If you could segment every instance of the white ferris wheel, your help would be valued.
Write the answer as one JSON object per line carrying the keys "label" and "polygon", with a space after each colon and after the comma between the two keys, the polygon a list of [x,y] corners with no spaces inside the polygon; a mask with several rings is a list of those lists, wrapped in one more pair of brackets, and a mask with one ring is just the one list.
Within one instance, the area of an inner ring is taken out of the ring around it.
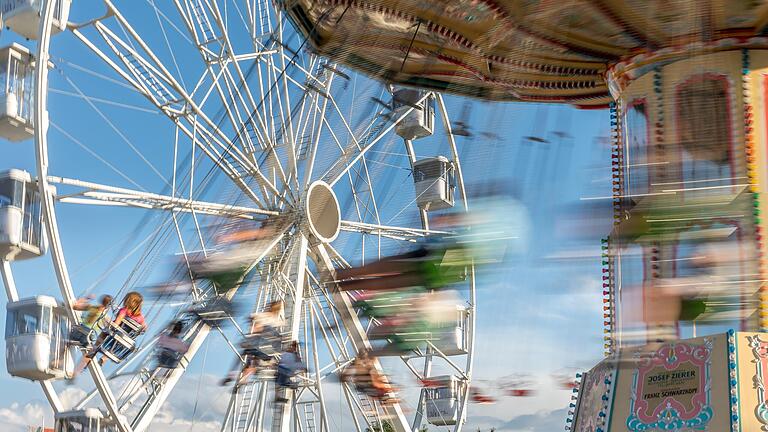
{"label": "white ferris wheel", "polygon": [[[2,0],[4,31],[0,70],[4,83],[0,97],[0,136],[34,153],[35,167],[22,171],[0,166],[0,261],[7,298],[6,355],[9,374],[39,382],[54,412],[58,431],[145,431],[212,338],[224,341],[230,352],[216,354],[228,362],[241,358],[236,344],[243,334],[242,317],[278,298],[285,303],[284,338],[298,342],[308,370],[285,404],[272,404],[275,384],[259,377],[233,391],[225,387],[203,389],[203,399],[229,398],[220,422],[222,431],[293,431],[380,430],[413,431],[432,423],[439,430],[460,430],[466,417],[472,363],[475,311],[474,269],[468,268],[454,325],[447,337],[427,338],[407,355],[383,358],[375,365],[401,384],[399,403],[384,405],[335,378],[360,349],[372,346],[368,336],[379,323],[360,314],[349,296],[333,283],[335,270],[365,263],[410,247],[430,233],[430,217],[445,211],[466,211],[468,207],[457,147],[443,96],[436,93],[384,86],[308,52],[280,3],[267,0],[99,0]],[[67,331],[79,316],[72,306],[78,296],[95,290],[120,296],[148,285],[155,274],[169,273],[158,257],[177,254],[175,276],[183,279],[191,255],[216,253],[212,233],[221,233],[240,221],[278,220],[273,236],[262,241],[235,288],[219,295],[209,284],[199,283],[174,303],[145,300],[148,329],[128,356],[102,366],[92,361],[76,385],[83,397],[74,403],[61,401],[63,382],[81,353],[63,346]],[[191,347],[175,369],[156,365],[153,344],[173,319],[185,319],[189,308],[223,297],[238,299],[246,310],[228,326],[214,327],[192,319],[183,336]],[[17,265],[55,274],[55,289],[20,282],[13,276]],[[119,236],[111,232],[124,224],[135,230]],[[106,263],[102,256],[119,250],[119,259]],[[84,259],[79,251],[87,246],[94,256]],[[419,383],[430,380],[441,384],[423,389]],[[86,262],[88,277],[77,276]]]}

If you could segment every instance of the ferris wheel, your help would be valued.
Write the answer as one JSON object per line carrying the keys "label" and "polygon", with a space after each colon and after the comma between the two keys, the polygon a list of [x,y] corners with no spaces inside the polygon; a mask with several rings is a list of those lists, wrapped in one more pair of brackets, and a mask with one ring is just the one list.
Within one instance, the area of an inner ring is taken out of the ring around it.
{"label": "ferris wheel", "polygon": [[[237,342],[244,332],[238,314],[227,315],[228,327],[190,318],[189,311],[227,298],[245,303],[249,313],[263,311],[272,300],[285,304],[283,338],[297,342],[307,368],[281,405],[271,403],[277,388],[271,380],[257,377],[233,390],[221,386],[205,390],[206,398],[229,398],[220,419],[221,431],[285,431],[380,430],[413,431],[428,423],[446,430],[462,430],[469,399],[476,311],[474,269],[470,266],[461,284],[453,327],[439,338],[426,338],[407,354],[377,359],[374,367],[396,377],[402,388],[398,402],[385,404],[334,378],[366,348],[380,323],[361,314],[350,295],[336,284],[336,271],[369,262],[403,249],[436,232],[429,223],[435,214],[468,210],[461,163],[445,100],[437,93],[380,84],[307,52],[304,38],[291,27],[295,17],[268,0],[208,0],[72,2],[68,0],[0,0],[6,32],[0,58],[4,87],[0,100],[0,135],[10,141],[34,143],[36,169],[0,172],[0,253],[3,281],[8,298],[7,363],[9,374],[39,382],[54,412],[58,431],[145,431],[212,338],[226,341],[227,361],[242,361]],[[216,254],[215,237],[244,222],[270,223],[271,235],[259,241],[233,288],[221,293],[213,284],[196,282],[174,302],[146,301],[147,332],[136,340],[119,341],[109,364],[89,363],[90,378],[74,382],[83,398],[68,406],[61,401],[62,380],[70,375],[79,352],[65,346],[66,334],[79,317],[73,307],[78,296],[103,288],[110,281],[116,301],[129,291],[141,291],[165,270],[159,257],[175,254],[172,278],[184,279],[195,256]],[[174,368],[160,367],[155,360],[154,342],[173,320],[187,320],[183,338],[190,347]],[[14,267],[24,259],[24,266],[55,271],[56,291],[15,283]],[[70,254],[85,243],[99,251],[86,269],[91,279],[77,278]],[[127,220],[136,228],[119,237],[112,232]],[[86,153],[87,158],[68,155],[63,143]],[[122,161],[131,158],[145,170],[141,175]],[[99,256],[119,250],[116,260],[107,264]],[[84,228],[91,213],[101,222]]]}

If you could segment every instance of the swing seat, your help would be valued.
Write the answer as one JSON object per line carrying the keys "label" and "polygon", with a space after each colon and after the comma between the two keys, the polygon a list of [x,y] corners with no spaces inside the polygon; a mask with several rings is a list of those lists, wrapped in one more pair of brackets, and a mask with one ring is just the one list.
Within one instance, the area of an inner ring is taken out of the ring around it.
{"label": "swing seat", "polygon": [[130,318],[125,317],[119,326],[110,323],[106,330],[107,334],[100,348],[103,355],[116,363],[120,363],[136,350],[136,344],[135,339],[141,333],[143,326]]}
{"label": "swing seat", "polygon": [[247,354],[252,353],[262,354],[271,357],[277,357],[279,354],[281,346],[281,335],[276,329],[268,325],[260,334],[247,336],[240,344],[240,346]]}
{"label": "swing seat", "polygon": [[157,359],[159,367],[171,369],[175,369],[179,365],[182,358],[183,354],[177,351],[173,350],[169,348],[161,348],[158,353]]}
{"label": "swing seat", "polygon": [[205,324],[214,327],[220,326],[232,316],[236,314],[235,305],[231,302],[225,299],[214,299],[191,309],[190,311],[194,316]]}
{"label": "swing seat", "polygon": [[299,387],[300,381],[298,376],[300,369],[295,369],[287,368],[283,366],[278,366],[277,371],[276,384],[279,386],[284,387],[295,390]]}

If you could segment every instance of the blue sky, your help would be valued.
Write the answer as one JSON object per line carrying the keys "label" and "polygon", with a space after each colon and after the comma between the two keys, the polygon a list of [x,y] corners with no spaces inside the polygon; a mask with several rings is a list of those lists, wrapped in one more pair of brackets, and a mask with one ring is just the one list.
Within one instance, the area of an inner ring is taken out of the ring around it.
{"label": "blue sky", "polygon": [[[582,111],[562,106],[469,101],[447,96],[448,108],[454,121],[466,112],[475,137],[457,137],[467,185],[496,180],[516,195],[528,210],[530,223],[526,253],[503,268],[497,268],[480,278],[478,285],[478,320],[475,374],[480,386],[491,393],[501,393],[493,381],[512,374],[530,374],[538,383],[538,395],[530,398],[501,398],[497,405],[471,405],[467,429],[495,426],[497,430],[550,432],[552,425],[563,425],[570,392],[557,389],[549,374],[591,366],[602,354],[602,312],[598,232],[588,241],[574,245],[555,235],[557,223],[570,217],[564,209],[582,197],[610,195],[610,149],[598,138],[607,136],[608,111]],[[51,174],[162,193],[172,168],[174,129],[163,115],[144,111],[152,108],[142,97],[121,85],[82,71],[86,69],[108,77],[116,77],[67,33],[54,38],[49,108],[52,125],[49,133]],[[77,292],[108,293],[120,288],[135,263],[136,254],[119,263],[137,243],[168,218],[167,214],[149,215],[144,210],[59,204],[57,208],[65,253]],[[156,430],[168,425],[191,425],[193,410],[198,417],[192,430],[208,430],[204,419],[215,419],[217,408],[202,416],[192,395],[211,391],[229,394],[214,384],[231,360],[222,341],[212,341],[205,348],[205,365],[200,355],[170,399]],[[372,156],[380,203],[386,204],[385,214],[394,223],[414,223],[415,207],[400,214],[412,196],[404,150],[399,140],[388,140]],[[202,66],[183,37],[169,27],[163,27],[176,55],[171,57],[154,15],[145,2],[117,2],[167,65],[176,61],[188,87],[196,80]],[[0,425],[10,428],[50,415],[39,386],[9,377],[1,364],[0,385],[9,391],[0,392]],[[13,264],[14,275],[22,296],[58,292],[49,257]],[[33,142],[13,143],[0,140],[0,170],[17,167],[35,173]],[[377,92],[371,82],[357,77],[349,86],[360,89],[357,97],[341,97],[341,103],[354,123],[370,114],[369,95]],[[437,132],[435,137],[417,143],[416,152],[421,158],[446,151],[444,133]],[[142,275],[139,286],[163,279],[163,260],[179,246],[165,245],[151,274]],[[568,261],[551,259],[552,255],[572,251],[575,246],[588,258]],[[226,189],[219,180],[203,198],[216,201]],[[64,391],[72,397],[91,384],[83,380]],[[91,98],[108,121],[76,94],[82,92]],[[320,157],[319,166],[327,166],[335,157],[331,150]],[[546,137],[550,143],[525,143],[524,136]],[[6,30],[0,38],[3,45],[18,39]],[[81,19],[89,12],[73,9],[73,20]],[[567,132],[572,138],[558,140],[554,132]],[[492,132],[498,139],[479,132]],[[102,276],[114,264],[114,271]]]}

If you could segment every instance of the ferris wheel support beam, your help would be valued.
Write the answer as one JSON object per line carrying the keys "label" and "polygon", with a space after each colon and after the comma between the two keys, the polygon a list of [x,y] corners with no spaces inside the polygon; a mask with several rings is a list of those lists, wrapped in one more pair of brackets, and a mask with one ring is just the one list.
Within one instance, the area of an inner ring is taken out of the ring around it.
{"label": "ferris wheel support beam", "polygon": [[[332,287],[331,294],[338,311],[346,329],[356,349],[371,349],[371,345],[369,341],[365,330],[359,320],[357,315],[347,294],[339,290],[337,284],[331,284]],[[399,404],[394,404],[382,408],[389,417],[396,432],[410,432],[410,426]],[[329,245],[323,244],[319,244],[312,250],[317,257],[316,262],[331,279],[336,281],[336,275],[334,266],[328,251]],[[376,361],[373,366],[381,373],[382,369],[380,362]]]}
{"label": "ferris wheel support beam", "polygon": [[[339,330],[344,327],[337,319],[336,315],[333,311],[331,296],[325,286],[319,282],[308,268],[308,275],[317,286],[314,298],[310,305],[316,317],[322,317],[323,319],[319,326],[324,340],[330,354],[333,362],[317,372],[322,372],[327,369],[331,369],[322,376],[321,380],[330,375],[337,373],[352,362],[354,356],[350,356],[346,345],[346,341],[342,342],[343,336]],[[369,417],[354,393],[347,384],[343,384],[344,395],[357,431],[362,432],[357,416],[355,413],[355,407],[363,416],[370,429],[375,426]],[[324,308],[319,299],[320,294],[325,297],[327,306],[329,304],[329,311],[333,317],[332,323],[325,314]],[[339,350],[337,355],[327,332],[330,332],[332,338]]]}
{"label": "ferris wheel support beam", "polygon": [[[288,269],[295,269],[296,273],[293,289],[293,301],[291,309],[290,326],[290,331],[289,335],[290,341],[298,341],[300,329],[302,321],[302,307],[306,282],[306,269],[308,246],[308,238],[302,233],[298,233],[298,242],[296,246],[295,268],[292,262]],[[280,417],[280,432],[290,432],[291,423],[290,419],[294,406],[294,391],[289,389],[283,389],[286,393],[284,397],[286,400],[283,404],[279,412]]]}
{"label": "ferris wheel support beam", "polygon": [[[262,431],[263,416],[264,408],[266,401],[267,382],[261,381],[262,382],[248,384],[231,393],[224,420],[221,426],[220,432],[228,432],[226,431],[238,432],[239,421],[237,417],[243,413],[237,411],[238,395],[242,398],[243,392],[251,391],[253,395],[258,392],[255,405],[252,405],[253,411],[248,413],[247,431],[255,424],[255,430]],[[272,273],[266,272],[261,277],[257,298],[251,313],[257,313],[261,311],[266,307],[269,288],[273,281]],[[232,347],[237,359],[241,364],[245,364],[245,359],[235,347]],[[239,331],[242,336],[245,336],[242,331]],[[248,386],[258,386],[258,390],[257,388]],[[220,330],[221,334],[225,334]]]}
{"label": "ferris wheel support beam", "polygon": [[327,415],[324,396],[321,383],[321,373],[317,345],[318,339],[316,333],[316,317],[313,307],[309,307],[310,325],[313,348],[313,359],[315,366],[315,379],[318,398],[321,412],[320,423],[320,432],[329,432]]}

